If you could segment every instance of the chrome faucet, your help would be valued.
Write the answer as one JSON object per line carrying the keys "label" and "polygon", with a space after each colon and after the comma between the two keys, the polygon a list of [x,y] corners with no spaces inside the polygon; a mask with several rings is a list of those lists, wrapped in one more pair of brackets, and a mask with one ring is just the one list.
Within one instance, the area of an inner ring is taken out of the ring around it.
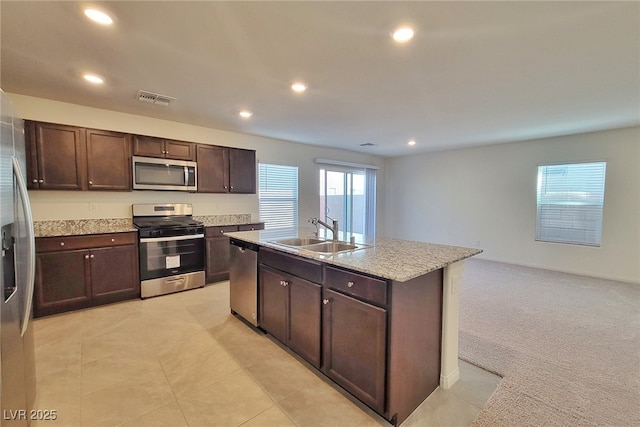
{"label": "chrome faucet", "polygon": [[310,218],[309,221],[310,222],[317,227],[318,225],[319,224],[323,226],[332,232],[333,241],[338,241],[338,221],[330,218],[332,222],[331,226],[325,222],[317,218]]}

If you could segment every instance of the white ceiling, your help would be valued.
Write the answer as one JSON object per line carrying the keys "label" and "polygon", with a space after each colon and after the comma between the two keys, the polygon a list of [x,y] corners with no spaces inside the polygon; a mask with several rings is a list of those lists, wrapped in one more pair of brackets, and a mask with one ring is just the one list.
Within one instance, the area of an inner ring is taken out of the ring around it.
{"label": "white ceiling", "polygon": [[[4,91],[244,133],[388,156],[640,125],[640,2],[366,2],[241,2],[129,1],[100,3],[116,17],[115,25],[103,28],[87,20],[81,11],[86,2],[50,1],[0,1],[1,30],[1,85]],[[169,108],[137,101],[135,95],[140,89],[178,98]],[[411,24],[417,32],[409,44],[396,45],[388,35],[398,24]],[[89,70],[106,77],[102,87],[88,86],[79,76]],[[296,78],[305,81],[310,88],[300,96],[288,88]],[[255,112],[248,121],[236,114],[244,107]],[[409,139],[418,141],[415,147],[406,146]],[[377,144],[372,147],[359,147],[364,143]]]}

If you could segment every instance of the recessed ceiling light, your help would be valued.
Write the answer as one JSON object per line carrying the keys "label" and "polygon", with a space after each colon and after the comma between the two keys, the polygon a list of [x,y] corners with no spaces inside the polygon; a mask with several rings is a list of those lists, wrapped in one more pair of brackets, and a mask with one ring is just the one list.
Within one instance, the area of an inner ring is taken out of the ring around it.
{"label": "recessed ceiling light", "polygon": [[395,30],[392,34],[393,39],[397,42],[400,43],[404,43],[408,41],[413,38],[414,34],[414,32],[412,28],[408,27],[404,26],[406,27],[401,27]]}
{"label": "recessed ceiling light", "polygon": [[412,146],[416,145],[416,141],[414,140],[410,140],[408,143],[408,145]]}
{"label": "recessed ceiling light", "polygon": [[104,25],[109,25],[113,24],[113,19],[106,13],[102,11],[95,9],[89,8],[84,10],[84,14],[90,19],[99,24]]}
{"label": "recessed ceiling light", "polygon": [[243,118],[249,118],[254,114],[250,111],[246,110],[243,110],[239,112],[239,115]]}
{"label": "recessed ceiling light", "polygon": [[104,79],[97,75],[88,73],[83,75],[83,78],[87,81],[94,84],[102,84],[104,83]]}
{"label": "recessed ceiling light", "polygon": [[307,87],[304,83],[300,82],[296,82],[291,85],[291,89],[296,92],[299,93],[304,92],[307,88]]}

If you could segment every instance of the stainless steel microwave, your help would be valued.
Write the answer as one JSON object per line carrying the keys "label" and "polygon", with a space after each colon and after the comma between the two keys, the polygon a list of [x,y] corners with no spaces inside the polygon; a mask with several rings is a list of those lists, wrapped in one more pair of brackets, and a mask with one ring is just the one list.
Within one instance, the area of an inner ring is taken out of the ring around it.
{"label": "stainless steel microwave", "polygon": [[132,157],[133,179],[133,190],[161,190],[186,191],[193,192],[197,191],[197,162],[134,156]]}

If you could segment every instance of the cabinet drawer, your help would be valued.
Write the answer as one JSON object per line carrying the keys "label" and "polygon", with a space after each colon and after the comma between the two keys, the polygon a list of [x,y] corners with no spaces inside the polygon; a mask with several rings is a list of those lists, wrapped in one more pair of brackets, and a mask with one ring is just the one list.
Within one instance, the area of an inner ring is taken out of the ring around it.
{"label": "cabinet drawer", "polygon": [[228,225],[226,226],[214,226],[206,227],[205,230],[205,237],[216,237],[221,236],[225,233],[238,231],[238,226],[236,225]]}
{"label": "cabinet drawer", "polygon": [[322,264],[318,262],[272,250],[268,248],[261,247],[258,253],[260,263],[267,265],[315,283],[322,283]]}
{"label": "cabinet drawer", "polygon": [[326,268],[326,278],[325,283],[331,288],[352,296],[383,306],[387,305],[387,283],[386,281],[339,269],[328,266]]}
{"label": "cabinet drawer", "polygon": [[87,249],[95,247],[99,247],[125,245],[136,244],[137,240],[137,232],[128,232],[124,233],[117,233],[75,236],[68,236],[46,237],[36,239],[36,252],[47,252],[78,249]]}
{"label": "cabinet drawer", "polygon": [[252,223],[250,224],[243,224],[238,226],[238,231],[247,231],[258,230],[262,230],[266,227],[264,223]]}

